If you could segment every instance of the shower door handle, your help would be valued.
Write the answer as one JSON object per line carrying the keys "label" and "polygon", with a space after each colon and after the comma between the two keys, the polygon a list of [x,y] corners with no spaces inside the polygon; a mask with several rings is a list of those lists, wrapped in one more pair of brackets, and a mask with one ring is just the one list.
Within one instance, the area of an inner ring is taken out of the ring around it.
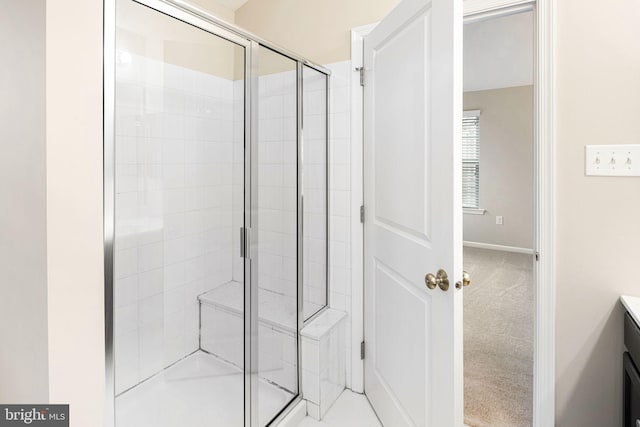
{"label": "shower door handle", "polygon": [[242,227],[240,229],[240,257],[245,259],[246,255],[246,228]]}

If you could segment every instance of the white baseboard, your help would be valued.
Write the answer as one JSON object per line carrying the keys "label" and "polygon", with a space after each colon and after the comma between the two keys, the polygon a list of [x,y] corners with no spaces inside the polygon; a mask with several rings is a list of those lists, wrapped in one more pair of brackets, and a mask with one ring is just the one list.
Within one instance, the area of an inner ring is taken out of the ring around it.
{"label": "white baseboard", "polygon": [[277,425],[279,427],[295,427],[299,425],[307,415],[307,409],[306,404],[308,403],[304,399],[299,402],[296,405]]}
{"label": "white baseboard", "polygon": [[501,251],[510,252],[516,253],[529,254],[533,255],[535,253],[533,249],[519,247],[500,245],[484,243],[476,242],[464,241],[463,245],[467,247],[485,249]]}

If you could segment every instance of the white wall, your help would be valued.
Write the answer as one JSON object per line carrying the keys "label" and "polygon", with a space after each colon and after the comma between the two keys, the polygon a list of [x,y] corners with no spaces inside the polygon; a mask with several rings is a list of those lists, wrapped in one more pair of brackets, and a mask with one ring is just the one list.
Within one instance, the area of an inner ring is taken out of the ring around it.
{"label": "white wall", "polygon": [[49,398],[52,403],[70,403],[71,425],[75,427],[97,425],[103,420],[105,381],[104,318],[102,168],[102,45],[103,2],[99,0],[60,0],[47,3],[46,20],[46,107],[47,228],[49,367]]}
{"label": "white wall", "polygon": [[352,28],[377,22],[397,4],[399,0],[334,0],[312,1],[270,0],[250,0],[235,12],[235,24],[263,38],[304,56],[320,64],[334,63],[350,59],[350,32]]}
{"label": "white wall", "polygon": [[45,96],[45,0],[10,1],[0,0],[0,56],[2,63],[0,71],[0,198],[2,205],[0,214],[0,344],[0,403],[47,402],[49,394],[48,365],[46,247]]}
{"label": "white wall", "polygon": [[640,178],[585,177],[584,172],[584,144],[615,144],[638,143],[638,128],[640,81],[640,2],[628,0],[611,0],[604,5],[576,0],[557,1],[557,115],[557,215],[556,422],[559,427],[622,426],[622,392],[623,312],[618,301],[619,294],[640,295],[640,283],[636,280],[640,255]]}
{"label": "white wall", "polygon": [[[180,21],[129,0],[116,0],[117,22],[116,42],[119,47],[140,55],[174,65],[185,66],[193,70],[208,73],[229,79],[233,78],[235,65],[234,56],[238,48],[228,41]],[[205,2],[212,6],[216,3],[210,0]]]}
{"label": "white wall", "polygon": [[[630,0],[612,0],[604,7],[575,0],[564,0],[557,3],[558,178],[557,257],[557,376],[556,417],[558,427],[621,425],[621,395],[622,311],[617,300],[619,293],[639,293],[635,277],[640,237],[640,182],[634,178],[585,178],[584,173],[584,143],[633,142],[639,112],[636,94],[640,92],[640,25],[640,4]],[[69,402],[72,406],[72,426],[91,426],[102,420],[104,383],[102,247],[101,140],[102,0],[61,0],[47,3],[47,248],[49,291],[50,399],[57,402]],[[267,39],[272,39],[322,62],[343,61],[349,58],[349,28],[375,21],[390,10],[395,1],[386,2],[371,16],[367,1],[334,7],[318,2],[327,12],[317,13],[313,10],[271,8],[272,2],[254,1],[257,12],[245,6],[240,11],[266,24],[249,28]],[[342,243],[332,255],[332,304],[344,306],[348,296],[344,287],[338,293],[336,283],[349,285],[347,280],[333,280],[351,267],[344,255],[348,243]],[[348,217],[348,188],[332,193],[332,216]],[[348,137],[348,124],[331,122],[340,129],[332,133],[332,145]],[[306,19],[283,25],[284,12]],[[349,7],[349,13],[334,19],[340,7]],[[306,32],[314,36],[314,40],[295,36]],[[264,7],[270,14],[260,14]],[[346,179],[339,186],[349,185]]]}
{"label": "white wall", "polygon": [[[467,241],[532,249],[533,245],[533,204],[534,200],[533,187],[534,183],[533,170],[534,165],[533,152],[533,86],[528,86],[515,87],[464,93],[464,110],[480,110],[480,175],[479,179],[480,191],[479,203],[481,208],[487,210],[484,215],[464,214],[464,240]],[[498,215],[503,217],[503,225],[497,225],[495,220]]]}

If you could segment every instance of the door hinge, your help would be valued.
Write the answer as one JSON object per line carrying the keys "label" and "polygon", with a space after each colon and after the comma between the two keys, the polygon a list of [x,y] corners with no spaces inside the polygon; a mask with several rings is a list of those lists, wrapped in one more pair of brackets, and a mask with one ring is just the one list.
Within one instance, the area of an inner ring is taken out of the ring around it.
{"label": "door hinge", "polygon": [[360,85],[364,87],[365,85],[365,68],[363,67],[358,67],[357,66],[356,71],[358,71],[360,75]]}
{"label": "door hinge", "polygon": [[365,215],[365,210],[364,205],[361,205],[360,208],[360,222],[363,223],[364,223]]}
{"label": "door hinge", "polygon": [[366,342],[362,341],[360,347],[360,352],[361,360],[364,360],[365,356],[365,343]]}

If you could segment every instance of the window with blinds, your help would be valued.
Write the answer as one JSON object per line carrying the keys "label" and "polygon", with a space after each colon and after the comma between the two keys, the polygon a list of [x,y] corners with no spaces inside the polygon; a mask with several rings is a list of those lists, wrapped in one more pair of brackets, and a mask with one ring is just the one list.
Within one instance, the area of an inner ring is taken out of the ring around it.
{"label": "window with blinds", "polygon": [[465,111],[463,117],[462,147],[463,171],[463,208],[479,208],[479,121],[480,111]]}

